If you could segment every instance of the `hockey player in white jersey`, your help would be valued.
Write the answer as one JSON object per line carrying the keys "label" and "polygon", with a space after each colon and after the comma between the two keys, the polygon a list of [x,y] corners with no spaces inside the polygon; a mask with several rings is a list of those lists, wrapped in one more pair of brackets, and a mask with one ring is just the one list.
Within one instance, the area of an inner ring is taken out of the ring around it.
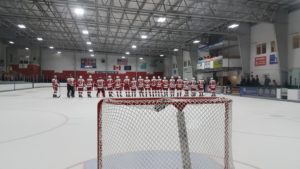
{"label": "hockey player in white jersey", "polygon": [[137,83],[136,79],[133,77],[130,83],[131,95],[132,97],[136,97]]}
{"label": "hockey player in white jersey", "polygon": [[194,77],[193,77],[191,81],[190,80],[191,92],[191,96],[194,97],[196,96],[197,84],[197,82]]}
{"label": "hockey player in white jersey", "polygon": [[181,76],[178,76],[178,78],[176,82],[177,97],[181,97],[182,95],[183,83],[183,79],[182,81]]}
{"label": "hockey player in white jersey", "polygon": [[198,84],[199,96],[203,96],[204,90],[204,80],[200,79],[199,81],[198,79]]}
{"label": "hockey player in white jersey", "polygon": [[125,94],[126,97],[130,97],[130,78],[129,80],[128,76],[125,76],[124,80],[123,81],[124,88]]}
{"label": "hockey player in white jersey", "polygon": [[98,77],[100,78],[98,79],[96,84],[97,88],[97,95],[95,96],[100,97],[100,92],[102,95],[102,97],[105,97],[105,89],[104,91],[105,85],[105,81],[102,77]]}
{"label": "hockey player in white jersey", "polygon": [[83,95],[83,91],[85,86],[85,80],[81,77],[83,76],[79,76],[79,78],[77,80],[77,88],[79,97],[81,98],[83,97],[82,93]]}
{"label": "hockey player in white jersey", "polygon": [[122,97],[122,93],[121,95],[122,91],[122,85],[121,80],[118,75],[117,77],[116,75],[115,84],[115,92],[116,90],[117,97]]}
{"label": "hockey player in white jersey", "polygon": [[148,77],[147,75],[144,81],[145,96],[147,97],[148,93],[150,97],[151,95],[151,89],[150,91],[151,86],[151,82],[149,78]]}
{"label": "hockey player in white jersey", "polygon": [[59,82],[56,75],[54,75],[54,76],[51,82],[52,82],[53,94],[53,98],[59,97],[57,95],[58,88],[59,86]]}
{"label": "hockey player in white jersey", "polygon": [[175,95],[176,82],[173,76],[172,75],[169,81],[170,95],[172,97],[176,96]]}
{"label": "hockey player in white jersey", "polygon": [[168,96],[169,82],[167,78],[165,77],[163,77],[162,84],[163,82],[163,87],[164,97],[168,97]]}
{"label": "hockey player in white jersey", "polygon": [[93,75],[89,75],[89,76],[86,81],[87,93],[87,95],[90,99],[92,97],[91,94],[94,84],[94,82],[92,76]]}
{"label": "hockey player in white jersey", "polygon": [[190,86],[189,85],[190,83],[187,79],[186,77],[183,82],[183,84],[184,96],[187,97],[189,96],[189,92]]}
{"label": "hockey player in white jersey", "polygon": [[106,81],[107,88],[109,96],[109,97],[113,97],[113,87],[114,83],[112,77],[109,75]]}
{"label": "hockey player in white jersey", "polygon": [[152,97],[156,97],[157,95],[157,91],[156,86],[157,84],[157,80],[155,76],[153,76],[151,80],[151,85]]}
{"label": "hockey player in white jersey", "polygon": [[162,86],[163,88],[162,79],[159,77],[161,76],[158,76],[156,85],[157,95],[159,97],[163,96],[162,95]]}
{"label": "hockey player in white jersey", "polygon": [[140,76],[139,75],[138,81],[138,85],[139,95],[140,97],[144,97],[144,79]]}
{"label": "hockey player in white jersey", "polygon": [[216,82],[212,77],[209,82],[209,88],[212,95],[210,96],[216,96]]}

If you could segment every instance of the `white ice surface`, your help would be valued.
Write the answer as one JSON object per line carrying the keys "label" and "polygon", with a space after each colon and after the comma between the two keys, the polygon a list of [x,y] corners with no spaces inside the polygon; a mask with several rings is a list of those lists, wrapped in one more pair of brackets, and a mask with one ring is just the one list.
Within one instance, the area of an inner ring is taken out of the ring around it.
{"label": "white ice surface", "polygon": [[[0,169],[73,169],[94,168],[88,166],[96,166],[90,161],[96,158],[97,154],[96,136],[97,122],[96,113],[98,98],[81,98],[68,99],[64,96],[58,99],[51,98],[51,88],[42,88],[40,89],[33,89],[0,93]],[[298,103],[267,100],[234,96],[229,96],[233,101],[233,155],[236,169],[300,169],[300,104]]]}

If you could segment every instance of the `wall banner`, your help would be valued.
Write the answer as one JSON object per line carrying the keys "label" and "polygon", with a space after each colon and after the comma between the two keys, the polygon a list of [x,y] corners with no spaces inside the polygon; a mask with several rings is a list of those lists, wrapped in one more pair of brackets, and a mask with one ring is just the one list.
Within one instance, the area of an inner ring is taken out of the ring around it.
{"label": "wall banner", "polygon": [[270,64],[278,64],[278,59],[276,55],[275,54],[271,54],[270,57]]}
{"label": "wall banner", "polygon": [[255,66],[265,66],[266,64],[266,56],[261,56],[259,57],[255,57]]}

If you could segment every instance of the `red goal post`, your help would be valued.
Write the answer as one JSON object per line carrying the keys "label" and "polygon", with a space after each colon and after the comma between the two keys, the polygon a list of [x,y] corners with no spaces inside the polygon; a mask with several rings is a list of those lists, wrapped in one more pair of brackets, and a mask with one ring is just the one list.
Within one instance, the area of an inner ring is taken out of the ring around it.
{"label": "red goal post", "polygon": [[145,169],[155,168],[156,169],[171,169],[175,168],[192,169],[208,169],[212,168],[221,169],[234,169],[231,147],[232,100],[220,97],[184,97],[182,98],[110,98],[101,100],[98,104],[98,125],[97,129],[98,161],[98,169],[130,169],[134,168]]}

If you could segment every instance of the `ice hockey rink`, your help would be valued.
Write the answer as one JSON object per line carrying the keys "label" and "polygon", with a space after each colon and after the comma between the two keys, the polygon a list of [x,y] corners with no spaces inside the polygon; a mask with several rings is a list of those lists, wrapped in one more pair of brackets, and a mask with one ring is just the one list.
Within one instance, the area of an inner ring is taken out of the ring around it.
{"label": "ice hockey rink", "polygon": [[[31,89],[0,93],[0,103],[1,107],[0,116],[0,169],[96,169],[97,165],[97,104],[100,98],[78,98],[68,99],[63,88],[62,97],[54,100],[51,96],[51,88]],[[232,140],[234,164],[236,169],[300,169],[299,159],[300,145],[300,103],[233,96],[218,95],[227,97],[233,100],[233,136]]]}

